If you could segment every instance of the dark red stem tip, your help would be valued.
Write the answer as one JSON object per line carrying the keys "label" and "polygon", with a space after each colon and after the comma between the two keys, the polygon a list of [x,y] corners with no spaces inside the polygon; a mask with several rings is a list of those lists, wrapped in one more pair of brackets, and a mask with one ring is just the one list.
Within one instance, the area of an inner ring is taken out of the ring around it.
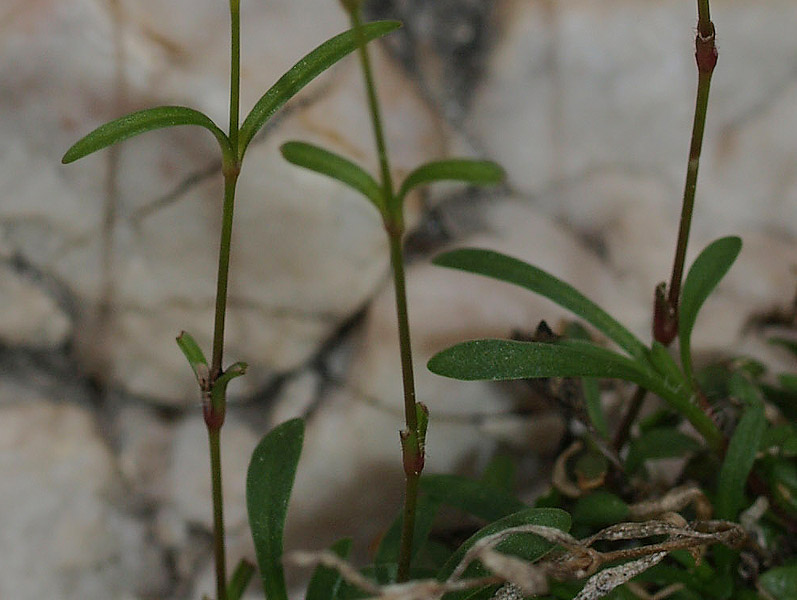
{"label": "dark red stem tip", "polygon": [[705,26],[698,25],[698,30],[695,41],[696,45],[696,51],[695,56],[699,73],[704,74],[711,74],[715,68],[718,58],[718,53],[715,42],[716,38],[715,28],[713,22],[709,21]]}

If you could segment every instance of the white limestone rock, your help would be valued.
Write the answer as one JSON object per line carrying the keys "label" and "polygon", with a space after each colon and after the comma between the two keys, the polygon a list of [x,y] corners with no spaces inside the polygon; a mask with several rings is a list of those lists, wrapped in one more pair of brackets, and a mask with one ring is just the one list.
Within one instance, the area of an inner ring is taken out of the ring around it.
{"label": "white limestone rock", "polygon": [[158,417],[151,408],[145,406],[127,405],[114,413],[113,432],[116,443],[119,469],[136,500],[145,504],[154,505],[165,500],[168,493],[169,454],[174,433],[172,426],[163,419]]}
{"label": "white limestone rock", "polygon": [[0,341],[7,345],[15,345],[43,349],[53,349],[63,344],[71,332],[71,320],[66,312],[46,290],[31,278],[19,273],[8,264],[0,263],[0,304],[3,308],[0,312]]}
{"label": "white limestone rock", "polygon": [[[131,110],[162,104],[184,104],[204,109],[219,123],[227,122],[228,16],[213,0],[166,6],[159,2],[124,2],[120,13],[89,0],[15,4],[4,24],[2,77],[11,93],[0,104],[0,179],[9,199],[0,206],[0,226],[8,233],[8,244],[41,270],[67,284],[81,309],[77,342],[85,368],[137,394],[180,405],[196,397],[195,385],[172,339],[185,328],[208,350],[211,335],[222,187],[211,166],[217,153],[212,136],[196,127],[159,131],[124,142],[114,155],[108,150],[67,167],[57,165],[63,150],[91,128]],[[285,139],[309,139],[374,168],[372,136],[356,59],[351,58],[300,95],[263,141],[252,143],[238,186],[227,335],[229,360],[245,359],[252,366],[243,391],[252,391],[275,373],[298,367],[341,322],[362,306],[383,279],[388,263],[380,219],[368,203],[340,184],[286,164],[277,149]],[[283,1],[276,3],[244,3],[244,38],[242,73],[242,114],[296,60],[346,25],[337,3]],[[443,138],[434,116],[404,76],[376,46],[371,47],[381,93],[389,143],[397,176],[426,160],[444,155]],[[209,170],[210,174],[170,197],[188,177]],[[109,307],[108,317],[98,317],[97,308],[104,301]],[[104,221],[112,203],[115,220],[110,228]],[[410,222],[417,216],[417,206],[410,202]]]}
{"label": "white limestone rock", "polygon": [[99,435],[92,417],[87,411],[69,405],[51,403],[40,399],[34,403],[12,404],[0,407],[0,476],[4,483],[0,490],[0,506],[4,516],[0,540],[0,596],[23,600],[36,600],[47,597],[68,600],[159,594],[164,591],[166,573],[156,554],[146,545],[144,526],[113,506],[110,500],[118,490],[113,457]]}
{"label": "white limestone rock", "polygon": [[[611,170],[627,173],[631,181],[641,174],[658,178],[667,186],[666,203],[680,206],[692,121],[697,75],[694,57],[695,6],[671,0],[656,0],[652,2],[580,0],[566,3],[505,0],[498,4],[500,34],[470,114],[470,129],[497,160],[507,168],[511,182],[526,193],[539,193],[553,185]],[[793,142],[797,119],[793,111],[795,87],[791,70],[797,46],[788,24],[797,18],[797,4],[784,0],[763,5],[723,0],[712,4],[712,15],[717,27],[720,56],[712,84],[695,216],[714,237],[752,223],[784,230],[794,237],[797,230],[797,210],[793,199],[797,185],[792,175],[797,165]],[[575,219],[588,195],[558,209]]]}

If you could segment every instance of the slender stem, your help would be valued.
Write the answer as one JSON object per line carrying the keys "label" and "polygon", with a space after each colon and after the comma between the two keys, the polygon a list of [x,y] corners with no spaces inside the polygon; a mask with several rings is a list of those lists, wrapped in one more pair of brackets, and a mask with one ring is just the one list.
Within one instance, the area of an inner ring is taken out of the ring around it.
{"label": "slender stem", "polygon": [[710,86],[711,74],[701,72],[699,76],[695,115],[687,171],[676,252],[669,291],[669,303],[677,308],[683,274],[687,246],[693,212],[699,164],[703,138]]}
{"label": "slender stem", "polygon": [[235,154],[238,155],[239,110],[240,84],[240,0],[230,0],[231,28],[231,58],[230,81],[230,116],[229,136],[231,145]]}
{"label": "slender stem", "polygon": [[711,22],[709,0],[697,0],[698,20],[698,32],[704,37],[708,37],[713,30],[713,25]]}
{"label": "slender stem", "polygon": [[350,13],[352,27],[359,35],[359,46],[358,51],[366,86],[366,90],[380,167],[381,179],[386,204],[389,210],[393,210],[394,198],[393,186],[387,150],[383,130],[381,112],[377,96],[376,87],[373,79],[371,63],[367,48],[361,34],[362,22],[358,5]]}
{"label": "slender stem", "polygon": [[[229,138],[234,162],[225,156],[223,163],[224,185],[224,195],[219,253],[211,368],[209,384],[211,388],[222,373],[225,322],[235,194],[240,167],[238,156],[239,106],[240,86],[240,0],[230,0],[231,32],[230,107],[230,117]],[[213,532],[217,595],[216,600],[227,600],[226,552],[225,547],[220,440],[220,433],[226,410],[226,396],[222,394],[214,396],[215,400],[203,408],[208,432],[210,455],[213,514]]]}
{"label": "slender stem", "polygon": [[237,178],[237,173],[225,177],[225,187],[222,217],[222,226],[219,252],[214,330],[211,367],[211,381],[215,381],[222,372],[222,365],[228,281],[235,193]]}
{"label": "slender stem", "polygon": [[408,581],[410,574],[409,570],[412,557],[412,549],[416,517],[418,492],[420,473],[408,473],[406,477],[405,498],[405,502],[402,515],[402,528],[398,559],[397,583]]}
{"label": "slender stem", "polygon": [[[714,27],[709,20],[704,28],[708,33],[704,35],[699,24],[696,40],[696,58],[699,76],[693,125],[677,245],[668,297],[669,304],[677,312],[687,246],[693,212],[699,165],[705,126],[711,79],[717,58]],[[704,7],[705,15],[708,15],[708,0],[700,0],[699,7]],[[704,17],[701,11],[701,24]]]}
{"label": "slender stem", "polygon": [[404,393],[405,417],[407,428],[414,433],[418,429],[414,380],[406,292],[406,288],[401,238],[397,235],[390,235],[391,264],[393,268],[397,318],[402,370],[402,377]]}
{"label": "slender stem", "polygon": [[220,428],[214,428],[208,427],[210,453],[212,488],[213,516],[213,530],[217,596],[217,600],[226,600],[226,571],[222,485],[220,451]]}
{"label": "slender stem", "polygon": [[399,551],[397,581],[402,582],[408,580],[415,523],[418,492],[418,482],[423,466],[424,456],[419,433],[408,316],[402,242],[404,230],[403,209],[395,197],[379,104],[370,61],[365,42],[361,34],[362,22],[358,3],[349,10],[352,26],[359,36],[359,54],[364,77],[369,108],[381,172],[381,180],[386,209],[383,216],[389,240],[395,291],[403,385],[406,428],[402,435],[402,446],[405,477],[405,498],[402,523],[402,531]]}

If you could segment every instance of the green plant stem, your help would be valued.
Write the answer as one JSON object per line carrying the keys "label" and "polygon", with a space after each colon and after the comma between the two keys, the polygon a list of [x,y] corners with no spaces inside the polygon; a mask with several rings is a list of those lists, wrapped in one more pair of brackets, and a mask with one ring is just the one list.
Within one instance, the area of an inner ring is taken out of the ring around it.
{"label": "green plant stem", "polygon": [[[698,20],[695,55],[698,71],[698,82],[694,115],[681,215],[671,278],[666,300],[662,289],[660,298],[657,291],[656,312],[654,316],[654,337],[665,345],[669,345],[677,334],[678,311],[686,254],[694,207],[698,173],[706,120],[711,80],[718,56],[715,44],[715,29],[710,17],[709,0],[697,0]],[[614,447],[618,452],[627,439],[632,424],[641,409],[645,395],[644,390],[638,387],[614,439]],[[722,436],[710,418],[696,405],[689,420],[698,427],[712,446],[721,451],[723,444]]]}
{"label": "green plant stem", "polygon": [[213,532],[217,595],[217,600],[226,600],[227,596],[224,530],[222,483],[220,449],[220,428],[208,427],[211,469],[213,514]]}
{"label": "green plant stem", "polygon": [[230,87],[229,135],[230,143],[237,156],[238,153],[239,109],[240,87],[240,0],[230,0],[231,28],[231,54]]}
{"label": "green plant stem", "polygon": [[229,271],[234,203],[237,180],[237,173],[227,176],[225,174],[225,186],[220,245],[218,265],[214,333],[211,366],[211,382],[215,381],[222,373],[222,365]]}
{"label": "green plant stem", "polygon": [[699,5],[700,17],[696,42],[696,57],[698,68],[698,84],[694,117],[681,215],[676,250],[668,296],[669,303],[676,315],[679,301],[686,253],[694,205],[699,165],[704,134],[710,88],[713,71],[717,59],[714,26],[709,20],[707,25],[703,24],[708,14],[708,0],[700,0]]}
{"label": "green plant stem", "polygon": [[[423,465],[423,450],[420,446],[408,315],[402,244],[404,230],[403,208],[394,195],[393,185],[378,99],[367,48],[361,35],[358,49],[365,83],[368,102],[380,167],[382,188],[386,207],[383,217],[389,240],[395,291],[403,385],[406,428],[402,435],[402,447],[405,478],[405,496],[398,564],[397,582],[408,580],[415,521],[418,492],[418,482]],[[348,11],[354,31],[361,32],[362,22],[358,4]]]}
{"label": "green plant stem", "polygon": [[373,78],[371,63],[366,45],[361,35],[362,22],[358,5],[350,13],[352,28],[359,34],[358,50],[367,93],[369,108],[380,168],[381,180],[385,202],[389,212],[395,218],[395,205],[392,179],[382,123],[381,112],[377,96],[376,88]]}
{"label": "green plant stem", "polygon": [[[419,445],[414,379],[411,349],[401,235],[391,233],[390,238],[391,262],[393,269],[403,383],[406,431],[414,434],[403,439],[403,459],[405,475],[405,499],[403,511],[402,528],[399,551],[397,581],[402,582],[408,580],[414,531],[418,492],[418,483],[423,465],[422,450]],[[412,444],[407,448],[405,444]]]}
{"label": "green plant stem", "polygon": [[417,415],[415,404],[416,399],[415,392],[408,313],[406,294],[406,287],[401,236],[397,235],[390,235],[390,240],[391,263],[393,268],[397,318],[402,369],[402,377],[405,400],[405,419],[408,430],[416,432],[418,428]]}
{"label": "green plant stem", "polygon": [[704,37],[708,37],[713,30],[713,25],[710,16],[710,11],[709,0],[697,0],[698,20],[698,32]]}
{"label": "green plant stem", "polygon": [[[229,141],[235,161],[225,155],[222,167],[224,178],[224,194],[219,252],[213,338],[209,388],[213,386],[223,372],[223,360],[224,338],[235,193],[240,167],[238,144],[240,89],[240,0],[230,0],[231,32],[230,105]],[[216,576],[217,600],[227,600],[226,554],[224,530],[220,433],[226,411],[226,393],[210,395],[212,399],[204,408],[210,450],[213,520],[214,555]]]}

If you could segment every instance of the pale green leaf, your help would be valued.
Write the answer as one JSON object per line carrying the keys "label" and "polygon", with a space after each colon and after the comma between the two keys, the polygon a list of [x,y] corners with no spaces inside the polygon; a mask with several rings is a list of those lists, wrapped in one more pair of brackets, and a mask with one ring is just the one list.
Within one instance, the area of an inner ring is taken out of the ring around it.
{"label": "pale green leaf", "polygon": [[194,109],[178,106],[161,106],[132,113],[102,125],[75,143],[63,156],[62,163],[67,164],[77,160],[106,147],[134,136],[156,129],[186,125],[194,125],[203,127],[211,132],[217,139],[224,155],[228,158],[232,157],[229,139],[208,116]]}
{"label": "pale green leaf", "polygon": [[692,380],[691,349],[691,336],[698,312],[707,298],[728,271],[739,254],[742,244],[740,238],[733,236],[717,239],[704,249],[694,262],[687,275],[682,289],[678,312],[678,331],[682,366],[688,382]]}
{"label": "pale green leaf", "polygon": [[482,482],[451,474],[433,474],[422,476],[419,484],[421,490],[430,496],[446,504],[457,508],[487,521],[493,521],[527,508],[525,504],[512,495]]}
{"label": "pale green leaf", "polygon": [[505,172],[500,166],[491,161],[486,161],[466,159],[448,159],[428,163],[420,166],[411,172],[404,180],[397,195],[397,202],[402,202],[408,193],[416,187],[436,182],[447,181],[456,181],[480,185],[492,185],[501,183],[505,177]]}
{"label": "pale green leaf", "polygon": [[649,374],[642,370],[633,360],[614,352],[585,342],[549,343],[491,339],[464,342],[451,347],[433,356],[428,363],[429,370],[439,375],[462,380],[506,380],[549,377],[593,377],[618,378],[642,384],[649,382]]}
{"label": "pale green leaf", "polygon": [[[433,523],[438,513],[441,502],[437,499],[424,494],[418,497],[411,552],[411,562],[415,559],[424,547],[432,529]],[[378,548],[374,561],[376,565],[394,564],[398,562],[403,520],[403,509],[393,522],[383,537]],[[389,579],[384,579],[386,571],[377,572],[381,584],[390,583]]]}
{"label": "pale green leaf", "polygon": [[255,572],[255,566],[246,559],[241,559],[230,580],[227,587],[227,596],[228,600],[240,600]]}
{"label": "pale green leaf", "polygon": [[[570,526],[570,516],[564,511],[554,508],[528,508],[498,520],[484,527],[467,539],[454,553],[437,574],[437,579],[444,582],[451,574],[470,548],[480,539],[510,528],[525,525],[538,525],[557,528],[566,532]],[[539,559],[553,548],[553,544],[536,535],[530,534],[515,534],[497,545],[495,549],[504,553],[513,555],[531,562]],[[476,562],[466,569],[464,577],[475,577],[488,574],[486,570],[480,563]],[[466,592],[463,596],[455,594],[447,594],[445,598],[463,597],[470,594]]]}
{"label": "pale green leaf", "polygon": [[738,373],[732,377],[730,384],[731,393],[746,403],[746,408],[731,438],[720,472],[717,487],[716,514],[718,519],[735,520],[743,506],[744,493],[748,477],[754,463],[766,426],[763,401],[760,391],[742,375]]}
{"label": "pale green leaf", "polygon": [[436,257],[433,262],[438,265],[459,269],[515,284],[530,290],[549,299],[587,321],[644,364],[647,359],[647,349],[639,339],[602,309],[570,285],[540,269],[519,260],[494,251],[471,248],[463,248],[444,253]]}
{"label": "pale green leaf", "polygon": [[254,451],[248,468],[246,493],[248,515],[264,589],[268,600],[288,600],[282,563],[284,523],[303,442],[304,424],[300,419],[293,419],[275,428],[264,437]]}
{"label": "pale green leaf", "polygon": [[311,144],[302,142],[287,142],[281,146],[280,150],[284,158],[291,163],[335,179],[361,193],[383,214],[384,210],[384,203],[382,190],[372,176],[356,164],[341,156]]}
{"label": "pale green leaf", "polygon": [[773,600],[794,600],[797,596],[797,564],[790,564],[792,565],[772,568],[761,575],[759,579],[759,586],[768,593]]}
{"label": "pale green leaf", "polygon": [[198,344],[192,336],[184,330],[176,339],[178,346],[185,356],[197,379],[202,388],[208,383],[209,373],[208,364],[203,352]]}
{"label": "pale green leaf", "polygon": [[[335,600],[342,582],[342,577],[338,570],[331,568],[319,565],[314,571],[307,588],[306,596],[306,600]],[[352,545],[352,541],[349,537],[336,542],[330,547],[330,551],[344,559],[348,558]]]}
{"label": "pale green leaf", "polygon": [[361,40],[365,43],[385,35],[400,27],[400,23],[396,21],[380,21],[364,25],[359,31],[349,30],[326,41],[300,60],[287,72],[259,99],[240,127],[238,156],[242,157],[248,145],[256,134],[277,110],[320,74],[357,48]]}

